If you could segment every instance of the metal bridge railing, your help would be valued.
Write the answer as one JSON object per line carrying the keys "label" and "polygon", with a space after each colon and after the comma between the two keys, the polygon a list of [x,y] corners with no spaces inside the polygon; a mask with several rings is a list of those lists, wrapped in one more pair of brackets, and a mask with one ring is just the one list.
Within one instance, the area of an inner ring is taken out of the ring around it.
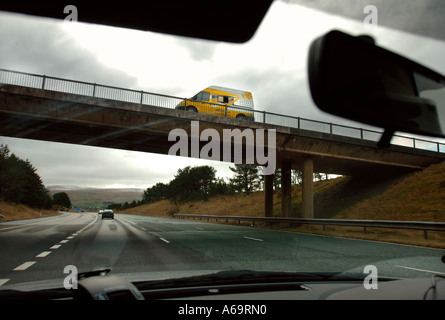
{"label": "metal bridge railing", "polygon": [[[117,87],[47,76],[8,70],[4,69],[0,69],[0,83],[80,95],[160,107],[174,109],[183,101],[190,105],[191,100],[184,98],[167,95]],[[254,121],[262,123],[320,132],[332,135],[345,136],[370,141],[378,141],[383,131],[379,131],[343,125],[280,114],[264,111],[248,109],[238,106],[229,106],[222,104],[214,104],[208,103],[208,113],[217,114],[221,116],[230,116],[237,111],[253,114]],[[392,144],[405,146],[420,149],[439,152],[445,152],[445,143],[441,141],[433,141],[410,136],[394,135],[392,140]],[[222,111],[214,111],[221,108],[226,109]]]}

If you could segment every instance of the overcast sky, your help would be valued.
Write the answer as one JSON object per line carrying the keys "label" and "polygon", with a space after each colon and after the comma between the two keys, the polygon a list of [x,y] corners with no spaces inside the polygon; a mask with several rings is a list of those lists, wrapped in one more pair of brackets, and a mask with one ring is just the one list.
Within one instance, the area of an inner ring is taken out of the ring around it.
{"label": "overcast sky", "polygon": [[[0,68],[166,94],[182,97],[190,97],[211,84],[252,91],[256,109],[313,119],[338,123],[347,122],[323,113],[316,108],[310,97],[306,74],[307,52],[312,40],[335,27],[355,35],[366,33],[374,35],[379,45],[392,49],[439,71],[445,73],[444,44],[436,40],[423,40],[419,46],[420,38],[379,27],[371,30],[364,27],[363,23],[331,16],[306,8],[281,2],[274,2],[253,39],[245,44],[230,44],[176,37],[167,35],[79,23],[65,23],[60,21],[0,12]],[[169,182],[178,169],[190,165],[212,165],[217,171],[217,176],[228,177],[232,175],[228,164],[224,163],[127,151],[0,137],[0,143],[7,144],[13,153],[20,157],[31,161],[46,186],[57,185],[74,185],[84,187],[133,187],[146,188],[158,182]]]}

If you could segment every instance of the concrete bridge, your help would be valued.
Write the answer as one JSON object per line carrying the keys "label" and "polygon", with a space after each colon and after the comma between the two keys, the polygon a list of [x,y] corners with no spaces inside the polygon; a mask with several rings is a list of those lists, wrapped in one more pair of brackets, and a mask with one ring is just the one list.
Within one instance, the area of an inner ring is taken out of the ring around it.
{"label": "concrete bridge", "polygon": [[[364,138],[367,130],[353,127],[359,134],[358,138],[333,133],[334,127],[331,123],[327,133],[300,128],[300,118],[297,127],[272,124],[265,121],[266,116],[270,117],[270,113],[258,111],[263,121],[248,121],[176,110],[174,106],[182,99],[177,97],[172,107],[161,107],[146,101],[145,92],[109,87],[106,88],[126,90],[140,96],[136,101],[128,102],[121,98],[107,98],[97,92],[107,86],[74,82],[78,84],[94,86],[92,91],[76,93],[79,89],[65,88],[47,89],[48,78],[41,76],[41,80],[16,84],[0,73],[0,135],[14,137],[146,152],[162,154],[168,154],[170,149],[176,142],[167,140],[169,133],[174,129],[183,129],[191,142],[193,121],[199,121],[199,132],[211,128],[222,135],[224,130],[247,129],[268,131],[276,129],[276,166],[282,169],[282,217],[291,217],[291,169],[303,170],[303,217],[313,218],[313,172],[320,172],[353,176],[366,174],[377,175],[401,174],[422,169],[445,160],[445,154],[441,149],[444,145],[438,142],[413,139],[412,146],[392,145],[388,148],[378,148],[376,142]],[[272,216],[273,182],[272,175],[265,175],[265,216]],[[418,149],[419,141],[429,142],[432,150]],[[237,147],[237,141],[231,141],[232,151]],[[174,97],[159,95],[163,99],[173,99]],[[226,160],[221,153],[219,160]],[[242,141],[242,147],[246,148],[246,142]],[[200,140],[200,147],[206,144]]]}

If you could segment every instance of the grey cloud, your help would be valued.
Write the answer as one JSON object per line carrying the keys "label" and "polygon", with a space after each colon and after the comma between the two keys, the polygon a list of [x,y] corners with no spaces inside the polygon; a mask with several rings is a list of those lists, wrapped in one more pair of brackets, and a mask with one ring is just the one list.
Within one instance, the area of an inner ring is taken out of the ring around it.
{"label": "grey cloud", "polygon": [[252,92],[256,109],[295,116],[302,116],[314,111],[315,107],[310,98],[308,89],[305,78],[300,78],[292,73],[274,69],[262,70],[250,68],[241,70],[234,74],[227,74],[218,78],[216,83],[231,87],[238,88]]}
{"label": "grey cloud", "polygon": [[73,185],[81,187],[105,187],[115,184],[141,188],[146,188],[159,182],[167,183],[173,179],[178,169],[190,165],[203,165],[207,164],[213,166],[217,171],[217,176],[231,176],[232,172],[228,168],[229,164],[223,162],[199,160],[194,164],[190,164],[193,160],[186,158],[178,158],[177,161],[170,162],[169,170],[159,170],[161,165],[165,167],[165,157],[172,156],[150,155],[145,162],[132,163],[131,158],[139,157],[140,153],[136,152],[86,146],[11,138],[0,136],[0,144],[8,145],[11,152],[22,159],[28,159],[36,169],[45,186],[60,185]]}
{"label": "grey cloud", "polygon": [[378,25],[402,30],[416,34],[432,37],[443,40],[445,39],[443,31],[445,27],[445,19],[443,19],[443,11],[445,6],[442,0],[426,0],[422,1],[414,0],[395,1],[379,0],[370,1],[368,0],[345,0],[341,1],[335,0],[314,0],[310,1],[292,0],[286,0],[283,2],[293,3],[311,8],[354,19],[360,22],[364,21],[365,17],[371,12],[364,12],[364,8],[369,5],[373,5],[377,9],[378,19]]}
{"label": "grey cloud", "polygon": [[133,88],[137,86],[137,79],[122,72],[111,68],[99,62],[95,54],[77,45],[61,28],[61,23],[53,20],[0,12],[0,58],[0,67],[13,70],[64,78],[81,81],[92,82],[128,88]]}
{"label": "grey cloud", "polygon": [[193,60],[200,61],[211,60],[215,51],[217,47],[217,43],[212,41],[195,39],[187,38],[181,38],[177,37],[179,38],[175,38],[175,42],[179,45],[185,48],[190,52],[190,56]]}
{"label": "grey cloud", "polygon": [[[328,114],[320,110],[314,103],[311,96],[306,70],[294,73],[275,69],[269,69],[263,70],[248,68],[233,74],[227,74],[217,78],[217,84],[249,91],[252,92],[255,105],[255,109],[259,110],[293,117],[297,117],[337,124],[347,125],[355,127],[371,127]],[[276,118],[275,121],[281,121]]]}
{"label": "grey cloud", "polygon": [[45,186],[56,185],[75,185],[83,187],[103,187],[116,184],[140,187],[146,187],[153,183],[160,182],[167,182],[173,177],[169,174],[159,173],[154,163],[148,163],[140,165],[135,165],[130,162],[125,162],[125,158],[128,152],[120,150],[49,142],[0,137],[0,144],[4,144],[8,145],[12,153],[23,159],[28,159],[34,166],[44,182]]}

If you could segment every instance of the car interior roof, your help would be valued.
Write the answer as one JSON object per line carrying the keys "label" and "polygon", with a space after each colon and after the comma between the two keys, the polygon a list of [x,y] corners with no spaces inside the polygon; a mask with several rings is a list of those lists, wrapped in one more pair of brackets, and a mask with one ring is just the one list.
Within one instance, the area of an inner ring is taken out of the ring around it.
{"label": "car interior roof", "polygon": [[[243,43],[252,38],[274,0],[227,0],[217,2],[201,1],[152,1],[148,0],[143,2],[131,0],[122,3],[110,5],[110,1],[95,1],[93,6],[90,2],[76,2],[76,7],[78,11],[78,20],[82,22],[164,33],[182,36],[237,43]],[[445,41],[445,18],[445,3],[441,0],[409,0],[399,1],[375,0],[371,3],[378,9],[378,25],[401,30]],[[367,14],[363,9],[369,4],[369,0],[275,0],[295,4],[357,20],[363,21]],[[63,12],[65,5],[55,1],[35,2],[19,1],[5,1],[0,4],[0,10],[59,19],[64,19],[68,15]]]}

